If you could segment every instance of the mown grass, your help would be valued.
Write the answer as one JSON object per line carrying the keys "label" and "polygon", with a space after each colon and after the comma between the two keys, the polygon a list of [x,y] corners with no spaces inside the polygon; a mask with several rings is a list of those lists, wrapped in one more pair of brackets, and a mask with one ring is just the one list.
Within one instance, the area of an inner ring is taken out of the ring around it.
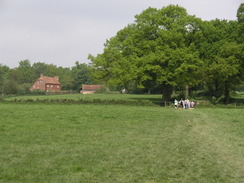
{"label": "mown grass", "polygon": [[243,182],[244,178],[244,120],[243,109],[233,109],[205,108],[190,110],[186,110],[148,106],[99,105],[74,105],[42,104],[0,103],[0,166],[0,182],[37,182],[72,182],[88,183],[102,182],[107,183],[112,182],[120,183],[145,182],[149,183],[174,182]]}
{"label": "mown grass", "polygon": [[6,98],[4,99],[8,101],[19,100],[31,99],[35,100],[40,99],[38,100],[47,99],[69,99],[78,100],[83,99],[90,100],[99,99],[104,100],[108,99],[119,100],[128,100],[132,101],[145,100],[160,100],[162,99],[162,95],[146,95],[128,94],[86,94],[88,95],[80,94],[67,94],[63,95],[43,95],[37,96],[39,95],[31,96],[26,95],[24,96],[18,96]]}
{"label": "mown grass", "polygon": [[94,94],[90,95],[74,94],[67,94],[65,95],[54,95],[32,96],[20,96],[4,98],[4,101],[11,102],[22,102],[47,103],[67,103],[76,104],[74,103],[83,104],[113,104],[134,105],[162,105],[162,96],[160,95],[138,95],[128,94],[124,95],[120,94]]}

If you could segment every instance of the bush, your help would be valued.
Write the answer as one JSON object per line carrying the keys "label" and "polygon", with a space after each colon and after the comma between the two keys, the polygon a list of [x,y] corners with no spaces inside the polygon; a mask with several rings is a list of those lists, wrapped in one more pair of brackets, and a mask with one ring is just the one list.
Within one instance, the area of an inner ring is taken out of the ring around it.
{"label": "bush", "polygon": [[16,81],[14,80],[9,80],[9,81],[5,83],[3,88],[5,88],[3,90],[4,94],[8,95],[17,94],[18,92],[18,85]]}
{"label": "bush", "polygon": [[47,93],[45,91],[41,90],[34,90],[30,91],[30,94],[33,95],[45,95]]}
{"label": "bush", "polygon": [[96,92],[94,93],[99,94],[106,94],[110,93],[109,89],[103,86],[104,87],[99,88],[101,89],[96,90]]}
{"label": "bush", "polygon": [[239,86],[237,86],[236,90],[240,92],[244,92],[244,83],[240,84]]}
{"label": "bush", "polygon": [[211,103],[213,104],[217,104],[217,100],[215,96],[214,95],[211,99]]}
{"label": "bush", "polygon": [[219,104],[223,104],[225,97],[224,96],[220,96],[217,100],[216,102]]}

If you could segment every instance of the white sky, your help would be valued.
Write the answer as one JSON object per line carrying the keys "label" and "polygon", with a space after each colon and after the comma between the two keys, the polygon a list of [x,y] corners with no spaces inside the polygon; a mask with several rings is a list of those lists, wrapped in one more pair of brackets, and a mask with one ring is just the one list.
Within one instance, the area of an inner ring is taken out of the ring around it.
{"label": "white sky", "polygon": [[103,52],[103,45],[106,40],[114,36],[119,30],[124,28],[128,24],[134,22],[134,15],[139,14],[150,6],[159,9],[170,4],[178,4],[187,9],[189,15],[195,15],[205,20],[211,20],[217,18],[231,20],[236,20],[236,13],[239,6],[244,0],[0,0],[0,64],[9,66],[11,68],[18,67],[20,61],[28,58],[31,63],[42,62],[64,67],[70,67],[74,66],[76,61],[83,63],[88,63],[88,54],[96,55]]}

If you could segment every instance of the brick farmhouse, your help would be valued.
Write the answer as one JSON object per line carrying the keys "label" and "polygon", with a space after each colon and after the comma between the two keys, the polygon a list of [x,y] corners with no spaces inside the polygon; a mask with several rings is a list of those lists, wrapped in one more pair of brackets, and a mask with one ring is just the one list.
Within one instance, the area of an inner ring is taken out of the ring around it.
{"label": "brick farmhouse", "polygon": [[37,90],[48,91],[46,92],[51,91],[61,91],[61,84],[59,80],[59,77],[58,76],[50,77],[45,76],[42,74],[41,74],[39,79],[37,79],[37,80],[30,89],[31,90]]}

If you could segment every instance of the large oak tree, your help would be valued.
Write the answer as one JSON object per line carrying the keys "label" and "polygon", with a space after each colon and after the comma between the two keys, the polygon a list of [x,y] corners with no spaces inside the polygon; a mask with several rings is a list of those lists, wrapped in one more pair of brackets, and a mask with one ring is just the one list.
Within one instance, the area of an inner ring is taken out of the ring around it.
{"label": "large oak tree", "polygon": [[116,36],[106,42],[103,54],[99,54],[95,57],[90,55],[89,57],[95,69],[96,78],[105,81],[109,84],[122,84],[126,89],[130,82],[134,81],[139,85],[149,89],[154,84],[162,86],[163,97],[164,101],[169,101],[173,90],[173,87],[179,85],[183,86],[188,85],[192,86],[198,83],[198,67],[202,65],[197,48],[194,43],[202,36],[198,33],[200,29],[201,20],[187,14],[186,10],[179,6],[171,5],[161,9],[149,8],[144,11],[140,14],[135,16],[135,23],[129,25],[118,32]]}

